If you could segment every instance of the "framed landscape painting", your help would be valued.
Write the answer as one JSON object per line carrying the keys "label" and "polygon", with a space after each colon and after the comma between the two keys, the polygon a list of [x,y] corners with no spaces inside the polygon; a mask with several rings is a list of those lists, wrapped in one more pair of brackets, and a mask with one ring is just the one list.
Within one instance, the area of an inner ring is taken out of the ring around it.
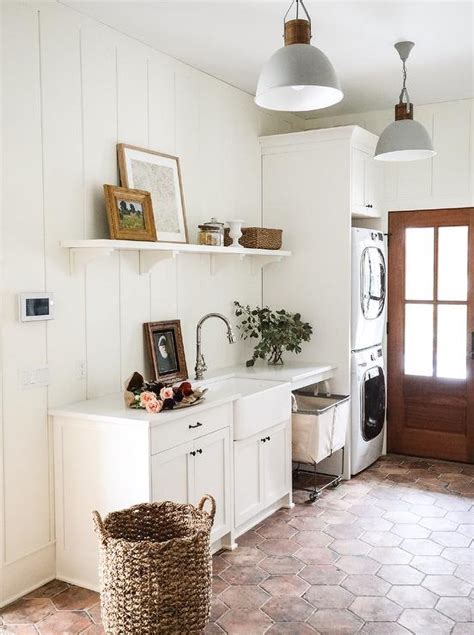
{"label": "framed landscape painting", "polygon": [[149,192],[140,190],[124,188],[111,185],[104,185],[104,190],[109,231],[111,239],[117,239],[151,241],[157,241],[151,198]]}
{"label": "framed landscape painting", "polygon": [[187,243],[188,241],[184,202],[179,161],[177,157],[125,144],[118,144],[117,149],[121,184],[125,187],[134,188],[150,192],[158,240],[162,242],[170,242]]}

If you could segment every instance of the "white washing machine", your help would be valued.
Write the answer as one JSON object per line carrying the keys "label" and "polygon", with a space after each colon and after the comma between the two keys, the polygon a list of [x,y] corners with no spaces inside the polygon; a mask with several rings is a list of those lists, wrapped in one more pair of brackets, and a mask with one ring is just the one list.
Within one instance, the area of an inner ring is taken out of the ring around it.
{"label": "white washing machine", "polygon": [[380,344],[383,339],[386,297],[386,263],[384,237],[381,232],[364,228],[352,228],[352,315],[351,346],[352,352]]}
{"label": "white washing machine", "polygon": [[372,464],[382,454],[385,421],[386,401],[386,392],[385,377],[382,346],[377,346],[352,353],[351,394],[352,419],[351,434],[351,474],[355,475]]}

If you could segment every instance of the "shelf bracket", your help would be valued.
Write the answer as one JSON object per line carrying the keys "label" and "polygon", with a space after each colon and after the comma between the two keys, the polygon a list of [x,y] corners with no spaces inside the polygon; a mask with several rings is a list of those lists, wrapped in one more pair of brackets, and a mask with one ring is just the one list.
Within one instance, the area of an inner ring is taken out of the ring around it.
{"label": "shelf bracket", "polygon": [[270,256],[251,256],[251,269],[253,274],[257,274],[265,267],[273,263],[278,262],[282,260],[282,256],[268,255]]}
{"label": "shelf bracket", "polygon": [[243,253],[233,253],[229,254],[210,254],[210,272],[213,277],[218,271],[223,269],[236,259],[239,261],[243,261],[246,257],[247,254]]}
{"label": "shelf bracket", "polygon": [[71,274],[78,272],[84,271],[89,263],[106,257],[111,255],[114,250],[113,248],[103,247],[94,247],[92,248],[79,248],[81,249],[70,248],[69,253],[69,261]]}
{"label": "shelf bracket", "polygon": [[180,252],[176,250],[150,251],[141,250],[139,253],[139,262],[140,274],[149,274],[160,262],[171,259],[175,260]]}

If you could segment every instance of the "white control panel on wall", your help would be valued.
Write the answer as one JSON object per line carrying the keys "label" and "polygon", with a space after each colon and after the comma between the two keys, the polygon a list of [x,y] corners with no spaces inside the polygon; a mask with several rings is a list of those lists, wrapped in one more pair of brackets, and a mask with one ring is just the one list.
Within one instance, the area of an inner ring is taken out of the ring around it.
{"label": "white control panel on wall", "polygon": [[19,315],[20,321],[25,322],[30,321],[49,320],[54,318],[54,298],[52,293],[44,292],[31,292],[29,293],[23,293],[18,295]]}

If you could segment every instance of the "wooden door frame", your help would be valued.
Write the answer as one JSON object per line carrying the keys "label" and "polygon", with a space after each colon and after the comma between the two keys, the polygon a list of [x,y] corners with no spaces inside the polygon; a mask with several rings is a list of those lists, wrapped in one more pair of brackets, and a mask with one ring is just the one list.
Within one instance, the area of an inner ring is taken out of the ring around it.
{"label": "wooden door frame", "polygon": [[[455,208],[389,211],[388,218],[389,246],[388,251],[388,296],[387,311],[389,327],[387,341],[387,391],[388,395],[387,428],[387,443],[388,451],[394,450],[400,453],[410,453],[420,456],[430,456],[430,450],[424,447],[422,435],[415,428],[408,444],[401,442],[404,413],[394,412],[393,403],[403,403],[402,382],[397,379],[403,375],[404,363],[404,346],[403,338],[405,317],[404,307],[405,269],[404,256],[405,252],[404,235],[400,237],[401,243],[398,249],[394,250],[391,238],[392,233],[404,226],[402,214],[415,214],[419,216],[410,220],[410,226],[417,227],[431,226],[427,217],[435,212],[438,217],[435,222],[437,226],[450,226],[458,224],[466,225],[466,212],[471,213],[472,218],[467,221],[469,228],[468,249],[471,256],[469,265],[468,286],[468,333],[474,332],[474,245],[474,207]],[[474,424],[466,427],[466,437],[453,434],[453,445],[446,445],[446,432],[428,431],[432,436],[433,442],[439,444],[440,451],[439,458],[458,460],[461,453],[461,446],[467,445],[463,460],[474,462]],[[474,414],[474,361],[467,366],[466,390],[467,408],[472,418]],[[390,289],[391,272],[396,272],[399,283],[394,290]],[[414,377],[413,381],[423,385],[423,378]],[[447,385],[455,385],[457,380],[445,380]],[[468,349],[472,345],[468,337]],[[393,328],[396,323],[401,328]]]}

